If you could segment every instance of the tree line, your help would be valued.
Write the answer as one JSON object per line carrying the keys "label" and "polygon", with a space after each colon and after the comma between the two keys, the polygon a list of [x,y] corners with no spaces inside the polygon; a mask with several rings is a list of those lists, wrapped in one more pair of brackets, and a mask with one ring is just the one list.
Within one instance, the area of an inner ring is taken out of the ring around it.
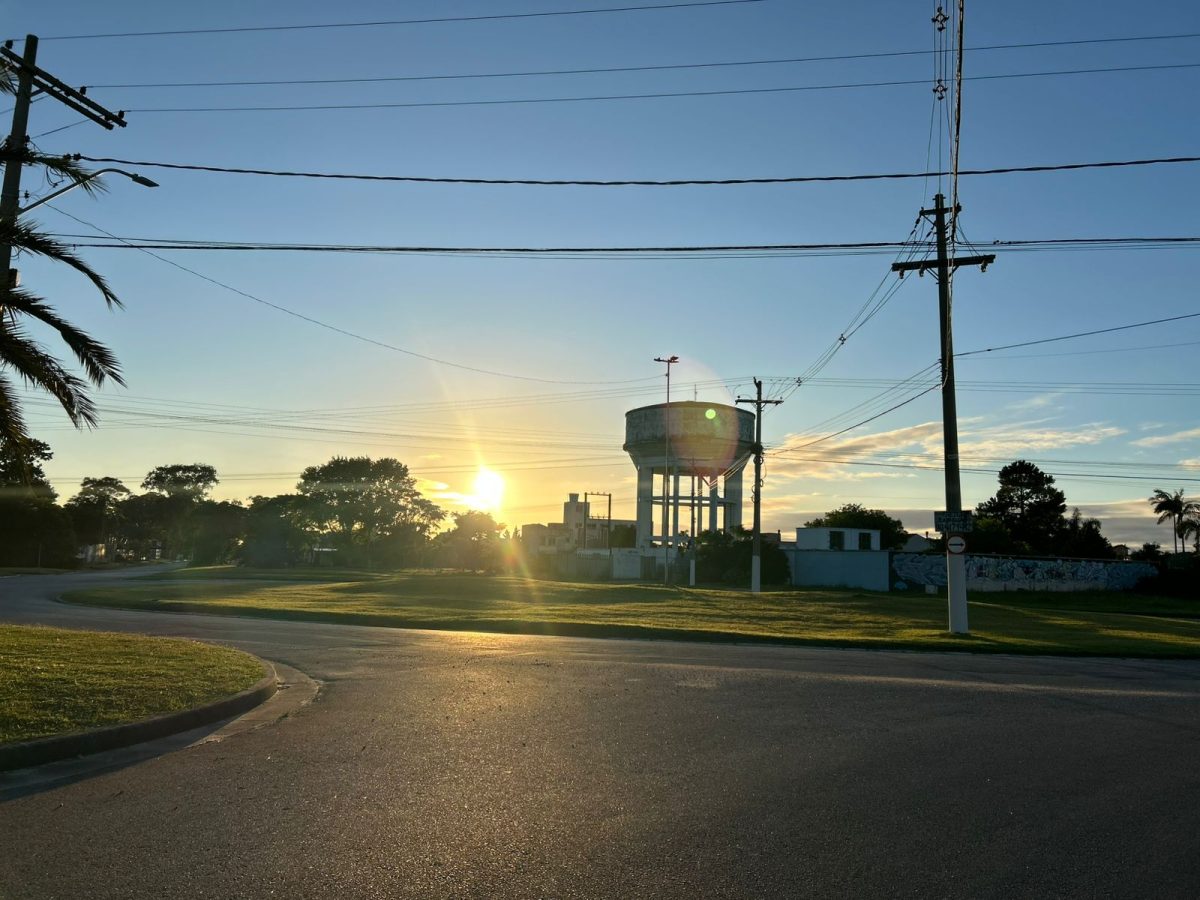
{"label": "tree line", "polygon": [[[1069,514],[1065,493],[1056,486],[1054,477],[1027,460],[1016,460],[999,470],[997,493],[975,506],[973,530],[967,539],[971,553],[1111,559],[1121,554],[1102,533],[1100,520],[1083,516],[1077,506]],[[875,529],[881,531],[881,548],[899,550],[910,537],[899,520],[878,509],[869,509],[851,502],[805,524],[809,526]],[[1193,538],[1195,552],[1200,555],[1200,502],[1188,500],[1181,489],[1171,493],[1159,489],[1148,499],[1160,523],[1170,521],[1176,540],[1174,550],[1185,549],[1188,537]],[[1157,560],[1163,555],[1158,543],[1147,543],[1129,553],[1131,558]],[[934,549],[942,549],[938,540]]]}
{"label": "tree line", "polygon": [[265,567],[330,564],[341,567],[390,568],[431,563],[490,570],[498,565],[502,527],[487,513],[467,512],[454,515],[451,529],[438,533],[449,514],[421,493],[407,466],[394,458],[340,457],[303,469],[293,493],[253,497],[247,502],[214,500],[209,496],[220,480],[215,467],[201,463],[162,465],[149,471],[136,491],[114,476],[84,477],[78,491],[61,505],[42,468],[53,456],[47,444],[29,438],[19,453],[11,443],[0,440],[0,566],[70,567],[78,562],[81,549],[103,546],[105,561],[120,562],[159,559],[186,559],[197,565],[236,562]]}

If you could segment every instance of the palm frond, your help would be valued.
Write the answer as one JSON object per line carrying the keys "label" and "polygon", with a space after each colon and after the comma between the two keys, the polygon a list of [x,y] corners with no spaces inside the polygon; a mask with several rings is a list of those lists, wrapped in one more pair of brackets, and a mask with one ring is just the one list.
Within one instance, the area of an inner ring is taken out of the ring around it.
{"label": "palm frond", "polygon": [[64,320],[42,299],[18,289],[8,292],[4,300],[6,310],[9,314],[20,313],[42,322],[55,329],[82,365],[90,381],[97,386],[102,386],[107,378],[124,387],[119,363],[113,353],[105,346]]}
{"label": "palm frond", "polygon": [[80,189],[93,196],[106,192],[109,189],[101,176],[84,181],[93,171],[70,157],[43,154],[35,150],[30,151],[27,164],[42,166],[49,174],[79,183]]}
{"label": "palm frond", "polygon": [[66,370],[61,363],[18,328],[7,326],[0,329],[0,359],[5,367],[11,368],[27,383],[35,385],[55,397],[76,427],[94,427],[97,423],[95,406],[88,394],[86,382]]}
{"label": "palm frond", "polygon": [[31,437],[25,425],[19,402],[14,395],[12,382],[0,371],[0,444],[6,444],[16,450],[15,456],[20,459],[24,459],[31,442]]}
{"label": "palm frond", "polygon": [[82,274],[101,292],[109,306],[121,308],[123,305],[103,277],[86,263],[65,244],[50,237],[24,223],[0,223],[0,243],[6,243],[13,247],[66,264]]}

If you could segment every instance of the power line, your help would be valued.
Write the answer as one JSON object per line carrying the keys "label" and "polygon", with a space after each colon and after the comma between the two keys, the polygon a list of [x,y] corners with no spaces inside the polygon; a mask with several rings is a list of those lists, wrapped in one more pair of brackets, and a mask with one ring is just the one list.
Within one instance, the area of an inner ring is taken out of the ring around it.
{"label": "power line", "polygon": [[[388,102],[382,103],[179,107],[154,107],[132,108],[126,112],[144,114],[169,113],[316,111],[421,108],[539,104],[746,95],[754,95],[919,85],[928,84],[926,79],[912,79],[798,86],[598,95],[562,97],[511,98],[476,100]],[[968,76],[963,81],[981,81],[1094,74],[1177,70],[1200,68],[1200,63],[1182,63],[1134,66],[1106,67]]]}
{"label": "power line", "polygon": [[[158,260],[216,286],[257,303],[314,325],[356,340],[429,362],[479,374],[531,382],[555,384],[621,384],[656,380],[656,375],[644,378],[603,381],[582,381],[544,378],[486,369],[439,358],[374,339],[308,316],[241,290],[153,252],[146,248],[134,247]],[[81,219],[51,204],[45,204],[51,209],[85,226],[116,240],[122,240],[90,222]]]}
{"label": "power line", "polygon": [[1094,350],[1039,354],[1008,355],[994,358],[1004,360],[1012,359],[1049,358],[1064,357],[1084,355],[1097,355],[1115,353],[1140,352],[1150,350],[1155,350],[1189,346],[1200,346],[1200,340],[1174,343],[1110,348]]}
{"label": "power line", "polygon": [[1054,342],[1127,330],[1154,325],[1196,318],[1200,318],[1200,313],[1193,313],[1171,317],[1083,332],[980,349],[955,354],[956,357],[963,357]]}
{"label": "power line", "polygon": [[[890,58],[926,55],[928,50],[905,50],[818,56],[670,64],[613,66],[582,68],[529,70],[479,73],[461,73],[360,77],[259,80],[226,80],[214,81],[117,83],[88,85],[88,89],[142,89],[263,86],[300,86],[338,84],[357,84],[575,75],[689,70]],[[1200,38],[1200,33],[1174,34],[984,45],[966,48],[964,52],[986,51]]]}
{"label": "power line", "polygon": [[680,2],[664,4],[547,11],[538,12],[368,21],[283,25],[247,26],[148,31],[59,35],[39,38],[43,41],[99,39],[269,32],[357,28],[526,19],[573,16],[733,5],[762,2],[762,0],[694,0],[694,2]]}
{"label": "power line", "polygon": [[[81,154],[71,154],[72,159],[85,162],[213,173],[296,178],[414,183],[543,186],[596,186],[603,187],[644,186],[657,187],[811,183],[919,179],[943,176],[950,173],[940,171],[765,177],[738,177],[715,179],[672,179],[664,180],[642,179],[532,179],[363,174],[302,171],[176,163],[90,156]],[[1200,162],[1200,156],[1175,156],[1124,160],[1001,167],[959,170],[959,177],[1133,167]]]}
{"label": "power line", "polygon": [[[157,238],[112,237],[113,243],[97,240],[93,236],[55,232],[54,237],[70,241],[71,248],[202,251],[351,253],[417,255],[495,256],[584,258],[590,256],[608,258],[701,256],[707,258],[767,255],[853,255],[928,250],[926,243],[864,242],[773,244],[598,246],[452,246],[284,243]],[[996,241],[989,245],[1010,252],[1133,248],[1140,249],[1162,249],[1170,247],[1187,247],[1200,244],[1200,236],[1173,236],[1169,237],[1137,237]],[[873,317],[905,282],[899,278],[880,296],[886,277],[841,336],[847,339]]]}

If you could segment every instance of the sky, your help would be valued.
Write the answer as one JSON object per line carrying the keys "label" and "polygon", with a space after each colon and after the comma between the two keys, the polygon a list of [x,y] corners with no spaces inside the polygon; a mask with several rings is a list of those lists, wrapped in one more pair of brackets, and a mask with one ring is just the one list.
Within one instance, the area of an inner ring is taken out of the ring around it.
{"label": "sky", "polygon": [[[76,274],[35,259],[18,259],[22,282],[118,353],[128,385],[100,391],[101,427],[76,432],[47,398],[26,394],[27,419],[56,454],[46,470],[64,498],[87,476],[117,475],[133,488],[154,465],[205,461],[220,472],[219,499],[290,492],[303,468],[339,455],[393,456],[408,464],[428,493],[452,511],[476,504],[473,484],[482,466],[505,481],[497,518],[511,525],[558,520],[568,492],[611,491],[616,517],[633,517],[635,471],[622,449],[624,411],[666,399],[659,356],[680,356],[671,378],[676,397],[730,403],[760,377],[785,402],[765,414],[764,528],[788,532],[819,513],[852,501],[887,510],[920,533],[944,505],[939,398],[934,390],[843,434],[835,434],[925,389],[939,347],[935,281],[909,276],[810,382],[796,386],[880,285],[889,292],[894,254],[577,258],[162,250],[80,248],[125,302],[112,312]],[[40,35],[39,65],[111,108],[128,110],[128,127],[108,132],[48,98],[32,106],[30,132],[43,152],[228,167],[439,177],[541,179],[706,179],[930,171],[948,162],[948,104],[934,101],[934,2],[811,4],[772,0],[652,10],[360,27],[73,39],[63,36],[574,11],[638,4],[584,0],[485,0],[260,4],[0,3],[9,36]],[[74,244],[104,238],[474,247],[729,245],[905,241],[939,179],[726,186],[616,187],[420,184],[260,177],[125,166],[160,183],[153,191],[116,176],[96,200],[77,190],[30,214],[40,226]],[[1200,317],[1165,324],[960,358],[956,372],[965,505],[990,497],[1001,465],[1023,457],[1056,474],[1069,504],[1100,518],[1113,541],[1171,543],[1168,525],[1156,525],[1145,498],[1156,488],[1200,494],[1197,357]],[[1200,7],[1180,0],[1146,10],[1134,4],[966,3],[964,76],[1161,66],[1178,68],[965,81],[962,89],[961,169],[1191,156],[1200,144]],[[954,280],[954,347],[970,351],[1199,312],[1196,248],[1004,252],[986,272],[965,267]],[[961,233],[977,246],[1008,240],[1198,235],[1200,164],[960,178]],[[220,81],[370,79],[775,60],[897,52],[900,56],[666,70],[270,86],[118,87]],[[331,106],[416,103],[456,105],[345,109],[194,111],[199,107]],[[993,50],[981,46],[1190,34],[1180,38]],[[694,96],[576,101],[562,98],[689,92]],[[31,200],[51,189],[38,173],[26,175]]]}

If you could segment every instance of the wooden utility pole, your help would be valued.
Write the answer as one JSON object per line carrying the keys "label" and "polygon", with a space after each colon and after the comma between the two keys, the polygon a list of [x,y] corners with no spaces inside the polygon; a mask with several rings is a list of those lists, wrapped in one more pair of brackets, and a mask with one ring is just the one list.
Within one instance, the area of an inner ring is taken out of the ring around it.
{"label": "wooden utility pole", "polygon": [[[36,65],[38,38],[33,34],[25,38],[23,54],[19,55],[12,50],[13,41],[7,41],[0,50],[0,59],[5,67],[17,74],[17,86],[10,133],[0,152],[5,168],[2,188],[0,188],[0,225],[10,228],[15,227],[20,210],[20,182],[23,165],[31,159],[27,148],[29,109],[35,92],[55,99],[107,129],[126,125],[123,112],[113,113],[43,70]],[[13,248],[10,242],[3,240],[0,244],[0,290],[15,288],[11,265]]]}
{"label": "wooden utility pole", "polygon": [[754,483],[753,490],[753,527],[751,581],[751,592],[756,593],[761,592],[761,492],[763,484],[762,471],[764,452],[762,441],[762,411],[764,406],[781,404],[782,400],[764,400],[762,394],[763,385],[761,380],[754,378],[753,382],[756,389],[756,398],[737,398],[736,404],[746,403],[755,405]]}
{"label": "wooden utility pole", "polygon": [[943,194],[935,195],[934,208],[920,210],[921,217],[933,216],[937,243],[937,260],[892,264],[892,270],[901,274],[914,270],[922,274],[928,269],[936,268],[939,302],[946,509],[944,536],[946,540],[948,609],[949,629],[952,633],[967,633],[969,629],[965,579],[965,541],[961,535],[970,529],[968,517],[963,516],[958,441],[952,328],[951,281],[954,270],[962,266],[979,266],[982,271],[996,259],[994,254],[950,258],[948,249],[946,214],[950,211],[956,218],[962,207],[947,208]]}

